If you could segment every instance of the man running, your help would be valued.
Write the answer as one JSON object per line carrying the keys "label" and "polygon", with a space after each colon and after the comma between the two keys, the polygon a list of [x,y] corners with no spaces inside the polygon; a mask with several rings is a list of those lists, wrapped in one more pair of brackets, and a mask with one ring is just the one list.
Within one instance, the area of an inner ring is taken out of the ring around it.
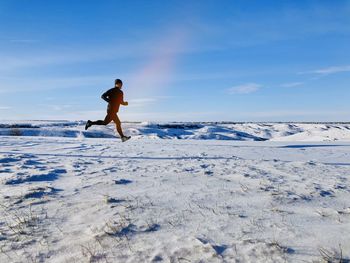
{"label": "man running", "polygon": [[121,127],[121,123],[117,115],[117,113],[119,110],[119,106],[122,105],[127,106],[129,102],[125,102],[123,98],[123,93],[121,89],[122,89],[123,84],[121,80],[116,78],[115,83],[115,87],[111,89],[104,93],[101,97],[104,100],[108,103],[107,112],[107,114],[104,120],[100,120],[94,121],[88,120],[85,126],[85,130],[86,130],[93,125],[107,125],[113,120],[116,125],[116,128],[120,136],[122,141],[124,142],[130,139],[131,138],[130,136],[126,136],[124,135]]}

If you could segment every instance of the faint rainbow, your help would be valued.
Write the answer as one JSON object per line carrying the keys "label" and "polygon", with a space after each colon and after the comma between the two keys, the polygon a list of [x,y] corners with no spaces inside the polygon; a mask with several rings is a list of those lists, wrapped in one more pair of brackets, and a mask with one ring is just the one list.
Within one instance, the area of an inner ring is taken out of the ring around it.
{"label": "faint rainbow", "polygon": [[179,56],[184,49],[187,38],[187,31],[179,27],[169,31],[166,35],[159,40],[154,42],[157,46],[152,48],[152,54],[149,61],[142,67],[132,74],[134,76],[128,81],[128,85],[131,89],[138,97],[142,97],[152,95],[160,95],[168,86],[174,76],[177,61]]}

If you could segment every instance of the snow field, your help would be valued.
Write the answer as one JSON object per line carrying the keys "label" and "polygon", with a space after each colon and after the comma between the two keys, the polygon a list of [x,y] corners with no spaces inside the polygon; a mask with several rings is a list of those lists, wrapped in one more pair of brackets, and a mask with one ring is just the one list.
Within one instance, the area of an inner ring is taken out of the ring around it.
{"label": "snow field", "polygon": [[306,143],[247,142],[188,140],[166,140],[132,139],[127,144],[114,139],[61,138],[39,137],[1,137],[0,146],[0,217],[0,262],[24,262],[28,259],[41,262],[285,262],[321,260],[328,257],[333,259],[348,258],[350,249],[350,212],[349,155],[350,143]]}

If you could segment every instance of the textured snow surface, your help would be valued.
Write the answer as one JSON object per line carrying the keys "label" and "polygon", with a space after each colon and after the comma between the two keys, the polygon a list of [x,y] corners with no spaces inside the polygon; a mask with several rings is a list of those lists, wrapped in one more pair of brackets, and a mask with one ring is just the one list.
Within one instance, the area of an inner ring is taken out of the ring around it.
{"label": "textured snow surface", "polygon": [[[245,142],[214,140],[152,140],[145,136],[134,137],[125,144],[114,138],[84,138],[9,136],[0,136],[0,262],[305,262],[320,261],[328,257],[335,262],[350,258],[350,142]],[[257,132],[253,124],[246,125],[244,132],[259,137],[281,132],[275,125]],[[207,132],[220,126],[204,126]],[[141,130],[131,124],[129,129]],[[313,125],[318,132],[321,126]]]}
{"label": "textured snow surface", "polygon": [[[255,141],[275,140],[276,141],[350,141],[350,123],[219,123],[159,123],[129,123],[127,122],[122,124],[125,134],[138,138],[167,139],[195,139],[228,140]],[[3,122],[0,123],[0,135],[11,136],[31,136],[54,137],[71,137],[75,138],[79,137],[94,138],[115,138],[115,128],[113,123],[107,126],[93,126],[88,131],[84,131],[85,121],[39,121]]]}

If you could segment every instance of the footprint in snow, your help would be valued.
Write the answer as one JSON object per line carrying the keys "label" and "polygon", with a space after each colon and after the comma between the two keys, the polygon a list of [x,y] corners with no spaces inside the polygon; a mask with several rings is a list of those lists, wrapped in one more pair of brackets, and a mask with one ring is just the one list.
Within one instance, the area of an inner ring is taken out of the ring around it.
{"label": "footprint in snow", "polygon": [[43,163],[39,161],[33,160],[27,160],[23,163],[24,165],[33,166],[42,165]]}
{"label": "footprint in snow", "polygon": [[35,189],[33,189],[29,192],[23,196],[24,199],[41,198],[45,196],[55,195],[56,194],[61,191],[63,191],[62,189],[58,189],[53,187],[39,187]]}
{"label": "footprint in snow", "polygon": [[16,200],[17,201],[13,204],[19,204],[28,199],[41,199],[45,197],[57,195],[55,194],[64,190],[55,188],[52,187],[37,187],[39,188],[32,189],[27,193],[23,196]]}
{"label": "footprint in snow", "polygon": [[121,203],[126,201],[126,199],[119,199],[107,196],[105,198],[106,203],[111,204]]}
{"label": "footprint in snow", "polygon": [[212,242],[210,242],[210,241],[203,238],[197,237],[197,241],[198,240],[205,245],[208,244],[213,248],[218,255],[222,255],[224,252],[228,247],[227,245],[222,245],[212,244]]}
{"label": "footprint in snow", "polygon": [[328,190],[322,190],[318,193],[323,197],[334,197],[334,192],[331,190],[326,191]]}
{"label": "footprint in snow", "polygon": [[322,189],[323,188],[319,185],[315,185],[315,187],[314,187],[317,192],[318,192],[320,196],[325,197],[334,197],[334,191],[330,190],[326,190]]}
{"label": "footprint in snow", "polygon": [[6,158],[1,158],[0,161],[0,163],[4,163],[6,164],[12,162],[17,162],[21,160],[19,158],[5,157]]}
{"label": "footprint in snow", "polygon": [[11,173],[12,171],[12,170],[8,168],[4,168],[6,169],[0,170],[0,173]]}
{"label": "footprint in snow", "polygon": [[208,170],[203,173],[206,175],[211,176],[215,173],[212,171]]}
{"label": "footprint in snow", "polygon": [[163,261],[163,259],[160,255],[156,255],[152,260],[152,262],[158,262]]}
{"label": "footprint in snow", "polygon": [[46,174],[28,175],[21,173],[19,173],[16,175],[21,177],[14,179],[7,180],[5,184],[7,185],[20,184],[28,182],[37,182],[50,181],[54,181],[58,179],[61,173],[62,174],[63,174],[67,172],[65,169],[55,169]]}
{"label": "footprint in snow", "polygon": [[123,185],[129,184],[133,182],[132,180],[124,179],[119,179],[121,180],[117,180],[113,181],[116,183],[114,184]]}

